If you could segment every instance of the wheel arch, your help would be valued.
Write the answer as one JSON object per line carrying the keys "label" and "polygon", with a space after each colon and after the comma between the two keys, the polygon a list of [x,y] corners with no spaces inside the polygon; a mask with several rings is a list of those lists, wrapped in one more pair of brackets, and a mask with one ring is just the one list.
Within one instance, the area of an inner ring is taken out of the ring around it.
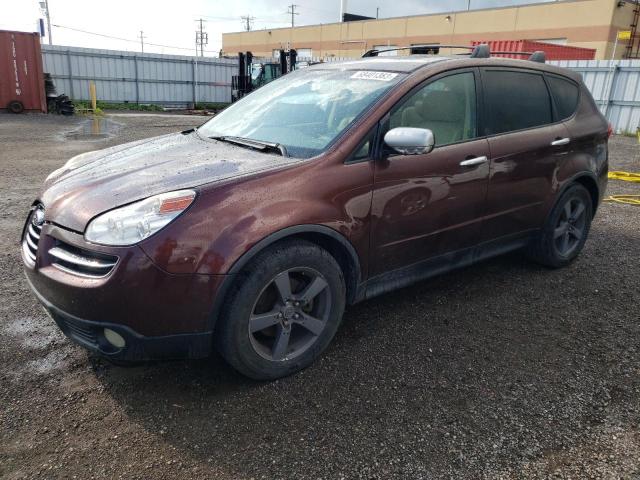
{"label": "wheel arch", "polygon": [[592,216],[594,216],[598,207],[599,201],[599,187],[597,181],[594,176],[587,173],[579,174],[572,179],[563,190],[561,194],[572,184],[577,183],[585,187],[589,193],[592,201]]}
{"label": "wheel arch", "polygon": [[346,237],[337,231],[324,225],[310,224],[288,227],[271,234],[254,244],[251,248],[235,261],[229,270],[227,277],[221,286],[216,296],[210,317],[209,330],[213,330],[224,302],[231,290],[232,286],[244,269],[256,255],[280,241],[298,238],[311,242],[326,250],[336,259],[342,270],[345,279],[347,304],[353,304],[362,298],[362,291],[361,264],[360,259],[354,247]]}

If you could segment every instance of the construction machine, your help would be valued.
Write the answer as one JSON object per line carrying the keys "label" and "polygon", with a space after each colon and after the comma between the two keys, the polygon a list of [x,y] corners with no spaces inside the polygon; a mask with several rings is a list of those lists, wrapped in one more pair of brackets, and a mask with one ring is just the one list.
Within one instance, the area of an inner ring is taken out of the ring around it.
{"label": "construction machine", "polygon": [[295,49],[290,49],[289,51],[279,50],[279,60],[254,62],[252,52],[238,53],[238,75],[232,76],[232,102],[236,101],[252,91],[274,80],[279,77],[296,69],[297,54]]}

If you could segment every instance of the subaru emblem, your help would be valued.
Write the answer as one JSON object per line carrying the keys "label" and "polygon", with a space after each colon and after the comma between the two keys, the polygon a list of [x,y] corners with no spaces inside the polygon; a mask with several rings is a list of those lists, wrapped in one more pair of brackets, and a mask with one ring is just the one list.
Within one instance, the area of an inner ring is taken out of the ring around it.
{"label": "subaru emblem", "polygon": [[43,210],[41,209],[36,209],[34,212],[32,219],[32,224],[37,227],[41,227],[44,223],[45,215]]}

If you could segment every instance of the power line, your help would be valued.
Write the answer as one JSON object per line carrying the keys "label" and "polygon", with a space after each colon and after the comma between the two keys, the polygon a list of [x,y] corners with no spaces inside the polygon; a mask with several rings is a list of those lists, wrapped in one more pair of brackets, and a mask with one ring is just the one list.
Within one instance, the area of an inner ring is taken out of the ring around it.
{"label": "power line", "polygon": [[297,12],[295,12],[295,8],[299,6],[300,5],[292,4],[288,7],[288,9],[287,14],[291,14],[291,25],[292,29],[295,25],[294,24],[294,16],[300,14]]}
{"label": "power line", "polygon": [[252,24],[255,19],[255,17],[248,15],[240,17],[244,25],[244,27],[245,31],[250,31],[252,26]]}
{"label": "power line", "polygon": [[50,18],[50,12],[49,7],[48,0],[45,0],[40,2],[40,6],[42,10],[44,10],[45,16],[46,14],[48,32],[47,30],[48,41],[49,45],[52,45],[51,23]]}
{"label": "power line", "polygon": [[146,38],[143,33],[143,30],[140,30],[139,39],[140,39],[141,47],[141,52],[144,53],[144,38]]}
{"label": "power line", "polygon": [[[106,34],[97,33],[71,27],[61,25],[57,24],[52,24],[53,27],[64,29],[95,36],[123,41],[133,43],[139,43],[138,39],[133,40],[133,39],[119,37]],[[193,51],[193,48],[183,47],[161,44],[146,42],[146,45],[172,49]]]}
{"label": "power line", "polygon": [[230,17],[214,16],[204,15],[200,15],[201,18],[209,19],[214,20],[230,21],[234,21],[237,20],[237,17]]}
{"label": "power line", "polygon": [[199,23],[199,30],[196,31],[196,54],[198,46],[200,46],[200,56],[204,56],[204,46],[208,44],[208,33],[204,31],[204,27],[203,25],[206,21],[201,18],[195,21]]}

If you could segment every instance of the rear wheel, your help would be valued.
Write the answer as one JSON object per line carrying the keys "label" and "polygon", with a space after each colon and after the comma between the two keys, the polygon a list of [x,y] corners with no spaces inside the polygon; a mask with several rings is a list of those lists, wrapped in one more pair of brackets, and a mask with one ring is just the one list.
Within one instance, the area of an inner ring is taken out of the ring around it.
{"label": "rear wheel", "polygon": [[304,368],[313,362],[329,344],[339,325],[345,306],[345,285],[341,269],[335,259],[327,252],[310,242],[295,240],[283,242],[258,255],[250,264],[233,290],[220,319],[215,335],[217,348],[225,359],[240,372],[254,379],[272,379],[288,375]]}
{"label": "rear wheel", "polygon": [[565,266],[575,259],[581,251],[586,241],[590,228],[593,208],[590,194],[581,184],[574,184],[567,189],[557,202],[552,210],[542,231],[530,246],[528,253],[531,258],[541,264],[554,268]]}

